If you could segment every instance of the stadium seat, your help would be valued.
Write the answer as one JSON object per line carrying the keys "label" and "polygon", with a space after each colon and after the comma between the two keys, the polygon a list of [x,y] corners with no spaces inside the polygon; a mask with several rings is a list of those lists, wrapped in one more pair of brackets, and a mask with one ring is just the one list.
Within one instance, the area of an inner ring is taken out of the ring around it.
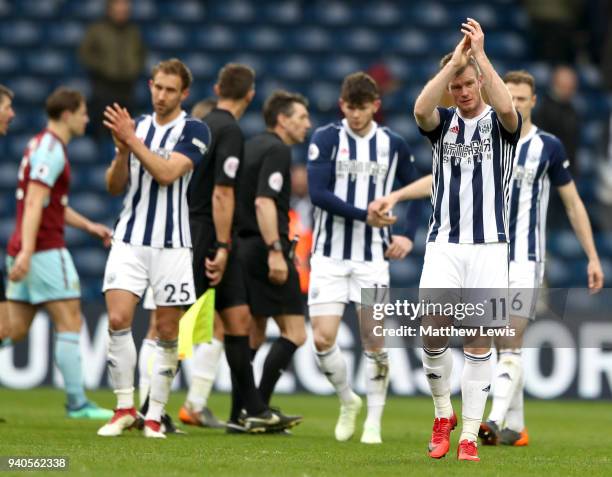
{"label": "stadium seat", "polygon": [[[131,16],[133,20],[137,22],[141,22],[154,19],[159,18],[157,10],[157,4],[159,3],[154,0],[139,0],[132,3],[132,11]],[[171,2],[174,3],[182,3],[180,2]]]}
{"label": "stadium seat", "polygon": [[257,27],[245,32],[244,37],[244,44],[255,50],[262,51],[270,51],[282,49],[284,45],[283,37],[275,28],[267,27]]}
{"label": "stadium seat", "polygon": [[433,1],[429,1],[427,2],[409,3],[404,12],[404,17],[408,23],[422,27],[427,27],[431,28],[436,27],[448,27],[450,19],[446,8],[440,3]]}
{"label": "stadium seat", "polygon": [[229,50],[237,47],[238,43],[235,31],[227,26],[216,24],[211,25],[205,25],[198,29],[195,35],[195,41],[198,47],[207,50]]}
{"label": "stadium seat", "polygon": [[243,116],[240,121],[240,125],[244,133],[247,138],[264,131],[265,127],[262,116],[259,112],[247,111]]}
{"label": "stadium seat", "polygon": [[380,39],[372,29],[363,28],[349,30],[339,36],[341,41],[339,45],[343,51],[346,51],[359,53],[379,51],[381,47]]}
{"label": "stadium seat", "polygon": [[24,0],[19,1],[19,10],[20,14],[23,14],[28,17],[35,18],[39,20],[46,20],[48,21],[54,18],[60,11],[58,2],[54,1]]}
{"label": "stadium seat", "polygon": [[346,25],[353,24],[354,16],[356,12],[350,5],[348,2],[332,1],[323,1],[307,7],[308,15],[313,23],[316,23],[324,25]]}
{"label": "stadium seat", "polygon": [[43,38],[42,31],[34,22],[21,20],[23,21],[16,21],[4,24],[0,26],[0,40],[4,46],[29,46],[36,47],[43,43]]}
{"label": "stadium seat", "polygon": [[270,3],[262,6],[262,18],[265,23],[294,24],[299,24],[302,19],[302,11],[301,2],[295,1],[284,1],[279,3]]}
{"label": "stadium seat", "polygon": [[163,23],[161,24],[153,24],[145,30],[144,35],[146,42],[150,47],[160,50],[171,50],[184,49],[189,45],[188,38],[184,28],[172,23]]}
{"label": "stadium seat", "polygon": [[335,55],[323,60],[323,67],[327,77],[332,80],[341,81],[347,75],[359,70],[361,65],[354,57],[343,55]]}
{"label": "stadium seat", "polygon": [[68,153],[71,161],[75,163],[94,163],[101,160],[98,147],[95,141],[89,137],[85,136],[73,140],[68,146]]}
{"label": "stadium seat", "polygon": [[72,21],[67,22],[57,23],[50,24],[47,37],[50,46],[60,46],[65,47],[78,48],[83,38],[85,30],[83,24]]}
{"label": "stadium seat", "polygon": [[213,55],[211,55],[200,53],[191,53],[193,54],[186,55],[183,60],[190,69],[195,78],[201,79],[202,78],[216,78],[217,73],[220,66]]}
{"label": "stadium seat", "polygon": [[[335,83],[318,81],[310,85],[307,95],[311,103],[312,107],[317,109],[320,111],[330,111],[339,112],[338,105],[338,100],[340,93],[340,83],[334,82]],[[340,119],[337,116],[334,120]]]}
{"label": "stadium seat", "polygon": [[359,9],[361,23],[374,27],[389,27],[393,25],[401,24],[402,20],[402,12],[398,7],[397,2],[392,2],[385,1],[379,2],[368,3]]}
{"label": "stadium seat", "polygon": [[326,50],[332,47],[333,42],[329,33],[327,30],[319,27],[311,26],[307,26],[309,27],[299,28],[288,34],[291,36],[291,45],[296,49],[308,51],[321,51]]}
{"label": "stadium seat", "polygon": [[4,48],[0,50],[0,73],[5,74],[11,74],[18,70],[20,62],[20,58],[18,54],[9,49]]}
{"label": "stadium seat", "polygon": [[85,275],[97,277],[103,276],[108,252],[102,248],[101,242],[99,247],[80,247],[72,252],[75,264],[79,273]]}
{"label": "stadium seat", "polygon": [[389,38],[389,44],[394,52],[409,55],[422,55],[428,52],[430,45],[425,34],[416,29],[406,29],[401,31],[392,33]]}
{"label": "stadium seat", "polygon": [[159,6],[159,14],[162,18],[166,18],[172,21],[188,23],[201,22],[205,20],[206,8],[205,3],[194,0],[183,0],[176,2],[158,2]]}
{"label": "stadium seat", "polygon": [[98,0],[70,0],[65,9],[65,14],[68,15],[85,20],[93,21],[98,20],[104,16],[105,12],[105,3]]}
{"label": "stadium seat", "polygon": [[420,277],[420,271],[422,267],[422,263],[419,265],[420,260],[410,256],[403,260],[395,260],[390,262],[390,267],[389,267],[391,282],[391,287],[404,288],[414,287],[418,286],[418,282]]}
{"label": "stadium seat", "polygon": [[16,186],[17,182],[18,169],[21,158],[21,154],[17,156],[11,154],[11,158],[6,158],[0,165],[0,187],[8,189],[13,191],[13,197]]}
{"label": "stadium seat", "polygon": [[30,73],[41,75],[58,75],[66,72],[69,68],[69,62],[67,56],[60,51],[52,50],[40,50],[42,51],[33,52],[26,56],[25,61],[27,67]]}
{"label": "stadium seat", "polygon": [[277,59],[271,65],[270,72],[280,79],[300,81],[308,80],[314,76],[312,67],[312,63],[306,56],[295,54],[293,55]]}
{"label": "stadium seat", "polygon": [[250,22],[256,18],[255,6],[250,2],[239,0],[231,0],[224,2],[219,2],[211,6],[211,16],[218,20],[231,22],[244,23]]}

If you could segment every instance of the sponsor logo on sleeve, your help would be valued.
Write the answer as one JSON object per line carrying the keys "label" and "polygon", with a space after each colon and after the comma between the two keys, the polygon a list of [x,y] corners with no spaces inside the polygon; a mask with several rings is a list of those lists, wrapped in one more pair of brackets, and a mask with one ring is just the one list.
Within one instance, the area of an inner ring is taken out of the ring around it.
{"label": "sponsor logo on sleeve", "polygon": [[283,177],[281,173],[279,172],[274,172],[269,176],[268,183],[269,187],[273,190],[277,192],[280,192],[282,188],[283,184]]}
{"label": "sponsor logo on sleeve", "polygon": [[191,142],[194,145],[198,148],[201,154],[204,155],[207,149],[207,148],[206,144],[197,138],[193,137]]}
{"label": "sponsor logo on sleeve", "polygon": [[567,159],[562,163],[563,167],[567,169],[570,165],[570,161]]}

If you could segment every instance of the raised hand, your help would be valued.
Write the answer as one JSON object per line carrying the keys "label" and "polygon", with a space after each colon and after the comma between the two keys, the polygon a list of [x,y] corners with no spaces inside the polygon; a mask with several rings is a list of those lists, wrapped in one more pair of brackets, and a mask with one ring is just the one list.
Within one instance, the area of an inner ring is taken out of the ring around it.
{"label": "raised hand", "polygon": [[454,51],[449,63],[453,68],[458,70],[464,67],[468,64],[469,59],[471,55],[470,39],[466,34],[462,39],[457,45]]}
{"label": "raised hand", "polygon": [[465,37],[469,43],[472,53],[476,54],[484,52],[484,34],[482,29],[479,23],[475,20],[471,18],[467,18],[467,22],[462,24],[461,32],[465,35]]}
{"label": "raised hand", "polygon": [[117,142],[126,144],[131,139],[135,136],[135,123],[126,108],[120,107],[116,102],[111,106],[107,106],[104,112],[105,119],[103,123],[111,132],[117,145]]}

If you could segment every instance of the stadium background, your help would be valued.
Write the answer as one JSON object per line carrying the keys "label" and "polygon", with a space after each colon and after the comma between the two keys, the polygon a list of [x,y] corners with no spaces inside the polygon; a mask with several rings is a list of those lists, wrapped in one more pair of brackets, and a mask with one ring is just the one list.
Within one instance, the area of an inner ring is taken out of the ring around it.
{"label": "stadium background", "polygon": [[[348,73],[383,63],[400,86],[383,100],[386,124],[402,134],[413,148],[418,165],[426,172],[431,156],[429,145],[419,136],[411,112],[416,95],[435,70],[440,56],[452,49],[459,39],[458,24],[468,15],[480,20],[486,35],[486,50],[499,72],[523,67],[536,75],[539,95],[547,90],[553,63],[534,55],[532,24],[522,3],[511,0],[479,1],[438,0],[432,1],[311,1],[169,1],[133,0],[132,19],[139,26],[148,49],[147,64],[137,88],[135,114],[150,109],[146,72],[160,59],[177,55],[193,70],[195,81],[186,107],[211,94],[218,68],[230,60],[250,64],[257,72],[257,96],[240,123],[247,137],[263,129],[260,111],[263,100],[273,89],[282,88],[301,92],[309,98],[313,125],[319,126],[340,117],[336,103],[342,78]],[[14,107],[17,115],[6,138],[0,139],[0,243],[5,244],[13,228],[14,192],[18,165],[27,140],[45,125],[43,101],[56,85],[70,85],[90,95],[88,76],[78,61],[77,50],[87,26],[104,15],[104,0],[0,0],[0,81],[15,91]],[[586,41],[575,65],[579,79],[579,89],[574,102],[582,117],[577,157],[579,190],[594,222],[597,243],[606,277],[612,277],[612,233],[601,214],[609,211],[597,198],[600,166],[604,161],[604,138],[611,105]],[[594,354],[567,348],[555,350],[557,360],[535,355],[526,390],[537,397],[575,396],[593,398],[609,396],[612,379],[612,362],[605,352]],[[102,297],[99,291],[107,252],[85,234],[68,229],[67,241],[79,271],[83,293],[83,311],[88,323],[83,342],[86,380],[89,387],[106,386],[104,354],[105,318]],[[110,140],[100,143],[89,136],[75,139],[68,149],[73,175],[70,204],[92,219],[113,225],[121,203],[104,191],[104,171],[113,155]],[[59,381],[52,368],[50,324],[43,312],[35,322],[28,342],[0,353],[0,385],[25,388]],[[584,287],[586,263],[578,243],[568,225],[561,220],[548,234],[547,284],[551,287]],[[308,344],[296,354],[295,373],[286,373],[278,387],[286,393],[301,389],[326,394],[332,390],[317,370]],[[413,350],[393,350],[395,367],[391,391],[400,394],[413,394],[428,389],[418,370],[418,354]],[[393,286],[416,287],[421,270],[425,229],[420,228],[413,253],[404,261],[391,264]],[[363,382],[356,331],[353,320],[342,326],[341,339],[354,366],[356,384]],[[597,33],[588,20],[598,19],[600,2],[592,1],[587,9],[587,30]],[[217,389],[229,389],[225,362],[217,380]],[[136,336],[143,336],[147,320],[138,319]],[[305,147],[296,147],[294,161],[304,161]]]}

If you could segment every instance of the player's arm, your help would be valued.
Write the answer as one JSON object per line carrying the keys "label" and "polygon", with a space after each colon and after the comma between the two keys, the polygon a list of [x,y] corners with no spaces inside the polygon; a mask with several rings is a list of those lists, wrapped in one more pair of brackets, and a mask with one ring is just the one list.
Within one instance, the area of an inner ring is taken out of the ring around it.
{"label": "player's arm", "polygon": [[[118,140],[125,144],[141,163],[144,167],[160,185],[165,186],[169,185],[194,168],[194,162],[192,157],[175,149],[167,158],[163,158],[153,152],[136,136],[134,122],[126,109],[115,104],[106,108],[104,124],[116,136]],[[201,144],[206,147],[208,141],[208,137],[206,143]]]}
{"label": "player's arm", "polygon": [[126,145],[120,144],[114,137],[116,148],[116,153],[115,157],[106,171],[105,176],[105,182],[107,191],[114,196],[122,194],[125,190],[129,180],[130,167],[129,166],[129,150]]}
{"label": "player's arm", "polygon": [[110,246],[110,242],[112,235],[112,230],[103,224],[93,222],[72,208],[68,206],[65,209],[65,220],[66,224],[84,231],[102,240],[105,246]]}
{"label": "player's arm", "polygon": [[[256,218],[260,232],[265,243],[268,247],[280,240],[278,225],[276,201],[280,194],[283,186],[284,176],[283,172],[290,169],[291,158],[288,149],[284,147],[273,147],[266,154],[259,173],[255,203]],[[273,283],[279,285],[285,283],[288,277],[288,267],[282,251],[269,249],[268,256],[269,280]]]}
{"label": "player's arm", "polygon": [[335,164],[331,157],[331,152],[332,148],[327,146],[322,140],[318,145],[316,132],[309,149],[309,160],[307,165],[309,194],[313,205],[331,214],[353,220],[365,222],[374,227],[382,227],[393,224],[396,220],[395,217],[384,217],[368,212],[368,210],[359,208],[347,203],[334,194],[329,188],[333,176]]}
{"label": "player's arm", "polygon": [[435,130],[440,124],[441,120],[438,106],[441,102],[444,94],[448,87],[449,82],[454,78],[458,70],[467,64],[469,57],[469,44],[464,36],[456,47],[450,60],[425,86],[415,101],[414,114],[417,124],[422,130],[427,132]]}
{"label": "player's arm", "polygon": [[603,288],[604,276],[598,254],[596,249],[589,218],[584,205],[578,193],[574,182],[572,181],[567,184],[557,188],[563,202],[570,223],[588,259],[588,265],[587,269],[588,277],[588,286],[591,291],[596,292]]}
{"label": "player's arm", "polygon": [[217,141],[215,163],[215,184],[212,197],[212,209],[213,221],[218,244],[214,260],[206,259],[205,263],[207,276],[212,286],[218,285],[222,278],[228,261],[228,249],[231,238],[231,231],[235,207],[235,195],[234,186],[243,146],[243,139],[242,134],[237,125],[235,127],[227,130],[215,139]]}
{"label": "player's arm", "polygon": [[483,88],[487,95],[491,105],[495,110],[505,130],[511,133],[516,132],[519,127],[519,119],[517,111],[514,107],[511,95],[505,84],[494,68],[487,56],[484,49],[484,34],[481,27],[478,22],[473,19],[468,18],[466,23],[462,23],[462,33],[468,37],[471,52],[479,67],[483,78]]}
{"label": "player's arm", "polygon": [[37,234],[41,223],[44,206],[49,200],[50,196],[50,189],[47,185],[37,182],[31,181],[28,186],[26,195],[24,199],[24,205],[21,228],[21,248],[9,273],[9,279],[13,281],[19,281],[23,279],[29,271],[31,258],[35,251]]}

